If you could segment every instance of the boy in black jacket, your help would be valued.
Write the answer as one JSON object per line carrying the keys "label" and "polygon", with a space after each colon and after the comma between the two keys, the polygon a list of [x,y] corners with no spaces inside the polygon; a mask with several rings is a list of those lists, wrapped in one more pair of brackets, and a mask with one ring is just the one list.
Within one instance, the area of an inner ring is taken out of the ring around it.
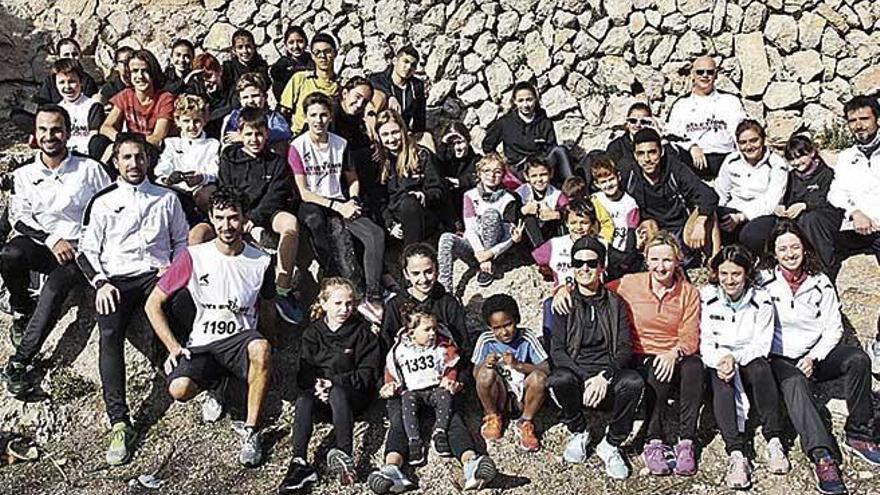
{"label": "boy in black jacket", "polygon": [[720,234],[715,217],[719,199],[715,191],[699,179],[696,174],[675,157],[664,152],[660,136],[654,129],[646,128],[637,132],[633,139],[634,153],[638,166],[621,172],[621,183],[626,191],[638,204],[642,221],[639,230],[643,232],[655,232],[662,229],[674,233],[683,244],[685,259],[683,266],[688,268],[700,260],[696,254],[703,250],[711,250],[712,255],[720,249]]}
{"label": "boy in black jacket", "polygon": [[[268,150],[268,125],[264,111],[254,108],[244,108],[239,115],[238,130],[243,142],[228,147],[221,155],[218,176],[220,186],[232,186],[241,190],[249,202],[245,215],[244,231],[259,244],[264,244],[264,234],[270,230],[279,236],[276,266],[276,305],[280,315],[288,322],[298,324],[303,320],[303,313],[294,297],[292,286],[298,242],[298,224],[296,218],[290,211],[293,206],[293,182],[290,170],[285,160]],[[190,234],[190,244],[205,242],[215,236],[211,225],[203,223],[193,228]]]}
{"label": "boy in black jacket", "polygon": [[567,462],[582,463],[586,461],[590,430],[582,408],[594,408],[610,403],[612,411],[608,432],[595,451],[605,464],[607,475],[620,480],[629,476],[629,470],[620,453],[619,446],[627,437],[632,429],[634,416],[644,385],[643,381],[637,372],[629,368],[632,356],[631,329],[626,307],[621,299],[600,284],[607,252],[602,243],[592,236],[585,236],[576,241],[571,250],[571,264],[574,270],[576,290],[572,294],[572,307],[567,315],[557,314],[554,319],[550,353],[554,368],[548,380],[548,387],[552,390],[554,399],[562,409],[562,420],[572,434],[567,441],[563,457]]}
{"label": "boy in black jacket", "polygon": [[268,64],[257,52],[257,48],[253,34],[246,29],[239,29],[233,33],[231,50],[233,55],[231,59],[223,63],[223,83],[224,87],[230,88],[234,87],[239,78],[246,73],[258,73],[262,75],[265,81],[269,81]]}
{"label": "boy in black jacket", "polygon": [[[390,67],[383,72],[371,76],[370,80],[376,90],[381,91],[387,99],[387,107],[400,113],[404,120],[409,131],[415,135],[423,134],[426,130],[426,114],[427,100],[424,83],[421,79],[414,76],[420,57],[418,52],[412,45],[405,45],[398,50]],[[420,136],[416,136],[418,142]]]}

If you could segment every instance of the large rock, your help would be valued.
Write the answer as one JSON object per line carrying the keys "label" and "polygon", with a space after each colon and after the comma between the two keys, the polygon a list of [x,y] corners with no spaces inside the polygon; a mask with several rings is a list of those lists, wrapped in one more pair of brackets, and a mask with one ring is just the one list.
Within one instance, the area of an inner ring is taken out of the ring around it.
{"label": "large rock", "polygon": [[810,12],[803,12],[798,22],[798,38],[802,48],[815,48],[819,46],[827,21],[820,15]]}
{"label": "large rock", "polygon": [[756,97],[762,95],[772,76],[765,51],[763,36],[758,32],[745,34],[735,36],[735,54],[742,70],[743,76],[741,91],[744,97]]}
{"label": "large rock", "polygon": [[440,35],[434,39],[434,43],[431,50],[425,65],[425,72],[430,80],[437,80],[442,73],[447,62],[457,46],[453,39],[444,35]]}
{"label": "large rock", "polygon": [[797,47],[798,31],[797,21],[793,17],[785,15],[770,15],[767,21],[764,32],[766,38],[774,44],[784,53],[790,53]]}
{"label": "large rock", "polygon": [[505,93],[513,84],[513,75],[507,64],[502,61],[497,59],[491,64],[485,68],[484,73],[491,97],[496,101],[500,101]]}
{"label": "large rock", "polygon": [[569,146],[576,144],[581,136],[586,125],[586,122],[583,118],[574,116],[569,116],[559,121],[555,122],[554,126],[558,141],[562,144]]}
{"label": "large rock", "polygon": [[803,118],[805,123],[812,132],[820,132],[827,127],[831,127],[840,120],[835,114],[834,112],[818,104],[812,103],[806,105],[803,111]]}
{"label": "large rock", "polygon": [[620,26],[626,22],[633,9],[633,0],[614,0],[616,1],[606,2],[605,9],[608,16],[615,25]]}
{"label": "large rock", "polygon": [[376,24],[378,31],[386,36],[390,34],[404,35],[407,29],[406,20],[406,10],[407,4],[406,0],[378,0],[376,3]]}
{"label": "large rock", "polygon": [[852,81],[852,88],[854,93],[859,95],[876,93],[880,88],[880,66],[875,65],[870,67],[857,75]]}
{"label": "large rock", "polygon": [[741,28],[743,33],[748,33],[761,30],[767,17],[767,7],[759,0],[748,5],[744,12]]}
{"label": "large rock", "polygon": [[230,23],[236,26],[242,26],[250,20],[259,9],[255,0],[232,0],[227,8],[225,12]]}
{"label": "large rock", "polygon": [[634,76],[631,68],[624,58],[617,56],[606,56],[599,61],[597,73],[594,80],[599,84],[616,88],[622,92],[629,92],[634,81]]}
{"label": "large rock", "polygon": [[632,44],[632,38],[627,27],[623,26],[616,26],[610,30],[604,40],[599,47],[599,51],[607,55],[622,55]]}
{"label": "large rock", "polygon": [[526,36],[524,49],[525,51],[526,63],[531,70],[537,75],[542,74],[548,70],[551,64],[552,60],[550,56],[549,49],[545,46],[541,37],[540,33],[533,31]]}
{"label": "large rock", "polygon": [[221,22],[213,24],[202,42],[203,48],[207,50],[216,51],[226,50],[229,46],[232,35],[235,31],[236,27],[230,24]]}
{"label": "large rock", "polygon": [[514,35],[516,32],[519,21],[519,15],[515,12],[509,11],[503,13],[498,16],[496,30],[497,34],[500,39],[506,39]]}
{"label": "large rock", "polygon": [[678,8],[681,13],[689,17],[702,12],[706,12],[712,9],[714,2],[713,0],[678,0]]}
{"label": "large rock", "polygon": [[784,64],[787,70],[796,76],[797,80],[803,82],[809,82],[821,74],[824,68],[819,53],[814,50],[806,50],[796,52],[785,58]]}
{"label": "large rock", "polygon": [[830,26],[827,26],[823,34],[821,40],[821,54],[831,57],[838,57],[846,48],[846,44],[845,42],[834,28]]}
{"label": "large rock", "polygon": [[480,127],[486,128],[493,122],[498,115],[500,107],[491,101],[486,100],[475,110]]}
{"label": "large rock", "polygon": [[485,88],[482,84],[478,83],[463,93],[459,94],[459,97],[463,103],[469,106],[484,102],[489,96]]}
{"label": "large rock", "polygon": [[679,60],[690,61],[695,57],[701,55],[705,52],[702,39],[695,31],[692,30],[685,33],[680,39],[676,47],[674,60]]}
{"label": "large rock", "polygon": [[800,85],[795,82],[772,82],[767,89],[763,99],[764,103],[769,110],[778,110],[790,107],[800,102],[801,96]]}
{"label": "large rock", "polygon": [[841,77],[851,78],[857,74],[868,65],[868,61],[861,58],[853,57],[838,60],[836,71]]}
{"label": "large rock", "polygon": [[772,145],[780,145],[785,143],[794,132],[801,128],[803,124],[803,120],[797,111],[784,110],[769,112],[766,117],[766,129],[769,143]]}
{"label": "large rock", "polygon": [[577,108],[578,104],[576,99],[562,86],[555,86],[543,93],[541,100],[542,106],[546,112],[548,117],[553,118],[563,114],[567,111],[572,109]]}

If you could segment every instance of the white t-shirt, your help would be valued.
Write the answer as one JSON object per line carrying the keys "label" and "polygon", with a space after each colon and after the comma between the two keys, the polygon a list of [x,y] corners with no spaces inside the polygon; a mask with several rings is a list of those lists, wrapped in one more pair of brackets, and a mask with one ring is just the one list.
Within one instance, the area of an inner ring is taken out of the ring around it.
{"label": "white t-shirt", "polygon": [[624,192],[620,199],[616,201],[611,200],[603,192],[597,192],[593,196],[610,216],[614,226],[612,239],[608,240],[612,247],[620,251],[626,251],[627,234],[627,230],[637,228],[639,219],[639,208],[635,200],[629,194]]}
{"label": "white t-shirt", "polygon": [[305,176],[306,185],[309,191],[325,198],[343,200],[345,199],[342,174],[344,169],[350,167],[349,159],[347,151],[347,142],[344,138],[329,132],[328,142],[325,147],[314,144],[307,131],[293,140],[288,155],[288,160],[294,175],[301,175]]}
{"label": "white t-shirt", "polygon": [[58,104],[68,112],[71,120],[71,135],[68,141],[68,148],[83,154],[88,154],[88,145],[91,138],[91,131],[98,130],[103,122],[103,113],[101,104],[81,94],[80,98],[73,102],[68,102],[62,99]]}

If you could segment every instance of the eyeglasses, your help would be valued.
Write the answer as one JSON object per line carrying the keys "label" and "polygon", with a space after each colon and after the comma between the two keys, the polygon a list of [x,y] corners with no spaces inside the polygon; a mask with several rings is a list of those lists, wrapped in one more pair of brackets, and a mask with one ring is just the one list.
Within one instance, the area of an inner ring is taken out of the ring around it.
{"label": "eyeglasses", "polygon": [[713,76],[717,73],[715,69],[697,69],[693,72],[698,76]]}
{"label": "eyeglasses", "polygon": [[630,118],[626,118],[626,122],[631,125],[652,126],[653,124],[653,120],[649,119]]}
{"label": "eyeglasses", "polygon": [[504,174],[504,170],[502,169],[484,169],[479,171],[480,174],[485,175],[500,176]]}
{"label": "eyeglasses", "polygon": [[326,49],[324,50],[315,50],[311,52],[314,57],[323,58],[329,58],[335,55],[335,51],[331,49]]}
{"label": "eyeglasses", "polygon": [[589,269],[597,269],[600,263],[598,258],[589,259],[587,260],[583,260],[572,258],[571,262],[571,266],[576,269],[579,269],[586,265]]}

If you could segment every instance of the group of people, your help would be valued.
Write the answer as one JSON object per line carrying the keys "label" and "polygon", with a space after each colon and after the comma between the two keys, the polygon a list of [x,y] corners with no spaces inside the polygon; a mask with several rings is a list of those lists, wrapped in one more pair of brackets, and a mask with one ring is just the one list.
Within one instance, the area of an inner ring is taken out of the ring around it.
{"label": "group of people", "polygon": [[[710,56],[692,63],[693,91],[674,103],[664,126],[645,102],[630,106],[621,137],[577,161],[557,139],[534,84],[519,81],[512,89],[510,110],[490,125],[478,155],[462,122],[429,128],[425,83],[414,75],[422,57],[411,45],[398,48],[386,72],[341,81],[335,73],[336,41],[328,32],[311,37],[294,25],[284,35],[285,55],[270,67],[259,55],[252,33],[238,29],[230,41],[231,59],[223,63],[184,40],[174,42],[164,71],[153,52],[119,47],[112,74],[101,88],[77,61],[82,54],[75,40],[63,39],[30,123],[34,158],[14,171],[7,223],[12,234],[0,250],[0,270],[14,315],[10,334],[16,350],[2,370],[7,389],[20,398],[34,391],[30,370],[71,292],[92,286],[100,336],[99,371],[111,432],[105,460],[114,467],[132,459],[135,437],[126,400],[125,330],[141,306],[167,355],[164,365],[170,397],[183,403],[206,391],[202,416],[212,422],[223,414],[226,380],[239,380],[247,391],[240,464],[253,468],[264,461],[261,411],[270,385],[272,347],[278,344],[283,320],[301,326],[291,461],[278,493],[297,493],[319,480],[307,451],[318,412],[330,411],[336,439],[324,462],[344,485],[357,480],[353,451],[354,418],[380,396],[390,423],[383,466],[367,477],[374,493],[399,493],[415,487],[402,468],[427,463],[428,451],[463,462],[465,489],[480,489],[496,476],[496,465],[464,425],[461,396],[474,392],[484,412],[480,434],[488,444],[503,441],[506,426],[527,453],[542,449],[537,416],[552,400],[570,434],[561,453],[565,462],[582,463],[595,451],[612,479],[626,479],[631,469],[619,446],[631,435],[635,417],[644,408],[646,433],[642,455],[650,474],[692,476],[698,471],[697,427],[707,388],[728,457],[727,487],[751,487],[750,424],[761,424],[769,473],[788,473],[786,430],[790,423],[813,464],[821,493],[844,493],[839,448],[811,394],[812,383],[842,378],[848,408],[844,447],[869,464],[880,465],[870,373],[880,374],[880,343],[864,349],[844,344],[842,316],[835,283],[842,261],[856,253],[880,254],[880,107],[874,97],[856,96],[843,109],[855,142],[829,168],[808,135],[793,135],[780,156],[768,147],[763,126],[747,117],[738,98],[714,89],[718,68]],[[490,286],[511,263],[536,264],[548,284],[541,329],[522,328],[518,301],[503,293],[482,302],[480,329],[468,328],[454,260],[471,265],[480,286]],[[319,293],[309,308],[303,302],[301,258],[317,261]],[[610,410],[606,433],[596,444],[589,434],[590,409]],[[700,290],[689,282],[686,269],[707,265],[711,281]],[[665,431],[671,400],[678,402],[677,431]],[[30,292],[32,271],[47,275],[36,298]]]}

